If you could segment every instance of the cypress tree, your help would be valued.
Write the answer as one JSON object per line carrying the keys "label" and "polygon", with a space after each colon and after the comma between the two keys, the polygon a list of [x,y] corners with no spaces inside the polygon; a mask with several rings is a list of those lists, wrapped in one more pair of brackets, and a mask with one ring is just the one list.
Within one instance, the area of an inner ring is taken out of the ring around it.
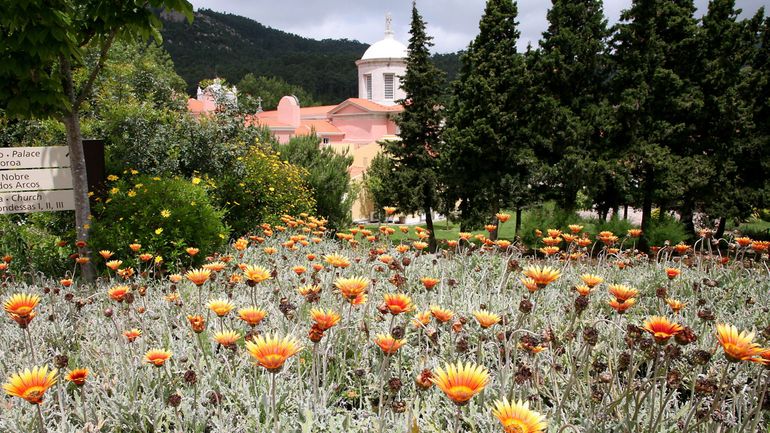
{"label": "cypress tree", "polygon": [[424,212],[426,219],[426,226],[430,234],[429,242],[431,251],[435,251],[436,243],[433,224],[432,213],[437,204],[438,195],[437,190],[438,148],[442,133],[444,76],[431,61],[429,49],[432,45],[432,38],[426,34],[424,22],[413,1],[406,74],[401,78],[401,86],[407,97],[399,102],[404,106],[404,111],[397,117],[396,122],[399,127],[400,141],[390,141],[385,144],[385,150],[392,157],[394,170],[391,176],[386,179],[396,193],[396,205],[403,213]]}
{"label": "cypress tree", "polygon": [[504,204],[520,207],[529,187],[530,174],[535,160],[531,150],[528,127],[529,77],[524,57],[517,52],[516,43],[520,34],[517,28],[517,6],[510,0],[489,0],[480,22],[480,33],[471,43],[462,59],[462,66],[458,81],[455,85],[452,107],[442,158],[448,199],[452,203],[460,199],[461,223],[463,231],[493,221],[494,215]]}

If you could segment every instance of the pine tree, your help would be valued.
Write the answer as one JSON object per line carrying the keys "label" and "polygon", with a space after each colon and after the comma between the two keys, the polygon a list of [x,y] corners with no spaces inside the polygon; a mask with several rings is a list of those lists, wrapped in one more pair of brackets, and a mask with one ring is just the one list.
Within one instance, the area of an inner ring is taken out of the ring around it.
{"label": "pine tree", "polygon": [[517,52],[516,43],[520,34],[517,28],[517,6],[510,0],[489,0],[480,22],[480,33],[471,43],[462,59],[462,68],[456,84],[445,144],[442,150],[442,170],[447,188],[447,199],[453,202],[460,200],[461,224],[463,231],[493,221],[494,215],[505,204],[520,208],[528,194],[530,176],[535,159],[531,149],[528,127],[529,77],[524,56]]}
{"label": "pine tree", "polygon": [[697,178],[690,172],[683,157],[696,139],[694,116],[702,106],[698,87],[694,80],[694,74],[697,67],[696,23],[693,14],[695,9],[691,0],[634,0],[630,9],[623,12],[614,40],[615,65],[614,80],[617,127],[612,139],[624,146],[622,157],[630,168],[634,177],[631,184],[635,198],[642,208],[642,230],[650,229],[653,202],[659,204],[664,209],[674,207],[673,200],[681,197],[687,183],[700,182],[702,178]]}
{"label": "pine tree", "polygon": [[424,212],[426,219],[426,226],[430,234],[429,242],[431,251],[435,251],[436,245],[432,215],[438,199],[437,188],[438,148],[442,133],[444,74],[431,62],[429,49],[432,45],[432,38],[426,34],[424,21],[413,2],[406,74],[401,79],[401,87],[406,95],[405,99],[398,102],[404,106],[404,110],[396,120],[399,130],[400,141],[391,141],[386,143],[385,150],[392,157],[394,167],[393,176],[386,179],[392,190],[397,192],[397,203],[391,203],[404,213]]}
{"label": "pine tree", "polygon": [[547,15],[549,26],[543,35],[533,68],[534,80],[538,84],[535,110],[540,114],[533,126],[538,136],[537,154],[546,169],[544,186],[563,208],[572,210],[575,206],[577,193],[586,186],[594,182],[593,178],[599,167],[597,154],[608,138],[603,129],[607,119],[604,113],[604,87],[608,81],[606,63],[606,39],[609,35],[600,0],[553,0]]}

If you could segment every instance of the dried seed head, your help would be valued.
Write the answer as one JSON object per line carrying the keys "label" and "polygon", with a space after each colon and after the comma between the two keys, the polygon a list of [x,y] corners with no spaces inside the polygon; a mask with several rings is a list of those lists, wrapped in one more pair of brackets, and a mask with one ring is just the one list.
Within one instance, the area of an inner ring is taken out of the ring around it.
{"label": "dried seed head", "polygon": [[533,307],[533,303],[527,299],[522,299],[522,300],[519,305],[519,311],[523,313],[524,314],[528,314],[532,311]]}
{"label": "dried seed head", "polygon": [[595,346],[598,341],[598,332],[596,328],[592,327],[586,327],[583,331],[583,339],[587,345],[591,346]]}
{"label": "dried seed head", "polygon": [[68,356],[63,354],[59,354],[54,357],[54,365],[59,369],[61,369],[65,368],[68,364]]}
{"label": "dried seed head", "polygon": [[181,403],[182,397],[178,394],[174,393],[169,396],[168,401],[168,405],[175,408],[178,407]]}
{"label": "dried seed head", "polygon": [[388,382],[388,388],[392,391],[390,392],[396,393],[401,389],[403,385],[401,379],[398,377],[391,377]]}
{"label": "dried seed head", "polygon": [[683,330],[674,336],[676,342],[681,345],[686,345],[697,341],[698,337],[690,327],[685,326]]}
{"label": "dried seed head", "polygon": [[194,370],[187,370],[184,374],[184,380],[186,384],[192,385],[196,384],[197,380],[197,376]]}

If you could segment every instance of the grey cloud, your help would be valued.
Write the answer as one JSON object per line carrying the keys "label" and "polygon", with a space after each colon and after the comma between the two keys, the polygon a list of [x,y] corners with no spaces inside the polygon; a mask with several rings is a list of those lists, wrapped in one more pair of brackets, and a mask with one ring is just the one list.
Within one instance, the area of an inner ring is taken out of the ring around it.
{"label": "grey cloud", "polygon": [[[195,8],[207,8],[221,12],[227,12],[248,17],[268,26],[314,39],[333,38],[337,39],[346,38],[372,44],[383,37],[385,13],[392,13],[396,38],[407,43],[411,8],[411,0],[378,1],[374,0],[327,0],[323,1],[305,0],[283,0],[279,2],[264,0],[191,0]],[[434,37],[435,52],[449,52],[463,49],[478,34],[478,22],[483,12],[485,0],[418,0],[418,8],[428,24],[428,33]],[[521,38],[519,48],[524,49],[529,41],[536,44],[547,25],[546,13],[551,1],[523,0],[518,2]],[[606,0],[603,8],[610,24],[617,22],[621,10],[629,7],[632,0]],[[768,0],[736,0],[737,7],[742,8],[745,16],[752,15]],[[699,16],[706,11],[708,0],[696,0]]]}

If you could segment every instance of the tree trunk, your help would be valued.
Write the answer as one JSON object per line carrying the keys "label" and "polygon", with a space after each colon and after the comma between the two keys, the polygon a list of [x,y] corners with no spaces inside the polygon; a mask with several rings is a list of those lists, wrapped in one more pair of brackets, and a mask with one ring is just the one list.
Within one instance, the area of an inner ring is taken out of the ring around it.
{"label": "tree trunk", "polygon": [[514,238],[518,238],[519,236],[520,231],[522,223],[521,221],[522,219],[522,208],[518,205],[516,208],[516,217],[515,227]]}
{"label": "tree trunk", "polygon": [[497,228],[491,232],[490,233],[489,239],[493,241],[495,241],[498,239],[499,229],[500,222],[497,220],[496,216],[499,212],[499,207],[495,207],[492,211],[492,215],[490,225],[493,225]]}
{"label": "tree trunk", "polygon": [[695,231],[695,227],[693,219],[694,215],[693,209],[694,205],[688,200],[685,200],[680,210],[680,216],[686,232],[691,239],[695,239],[696,236]]}
{"label": "tree trunk", "polygon": [[628,220],[628,211],[629,207],[628,205],[624,205],[623,219],[626,220]]}
{"label": "tree trunk", "polygon": [[715,235],[714,236],[715,239],[719,239],[723,237],[726,227],[726,218],[724,217],[720,217],[718,223]]}
{"label": "tree trunk", "polygon": [[426,220],[426,228],[429,233],[429,248],[431,252],[435,252],[437,248],[437,243],[435,235],[432,214],[432,204],[431,195],[433,192],[430,183],[426,183],[424,191],[423,191],[425,200],[424,207],[425,216]]}
{"label": "tree trunk", "polygon": [[[69,149],[70,166],[73,182],[75,213],[76,236],[78,241],[88,241],[90,229],[90,218],[91,214],[88,193],[88,184],[84,150],[80,124],[79,111],[75,93],[70,64],[63,60],[62,69],[64,77],[64,90],[72,105],[71,111],[64,114],[62,118],[66,131],[67,142]],[[94,280],[94,272],[91,262],[81,266],[83,279],[90,282]],[[80,248],[78,252],[81,257],[91,257],[87,246]]]}
{"label": "tree trunk", "polygon": [[641,228],[643,232],[643,236],[639,245],[639,249],[646,252],[648,248],[648,243],[645,235],[649,228],[651,222],[652,204],[654,184],[654,175],[650,166],[645,173],[643,202],[642,207],[642,215]]}

